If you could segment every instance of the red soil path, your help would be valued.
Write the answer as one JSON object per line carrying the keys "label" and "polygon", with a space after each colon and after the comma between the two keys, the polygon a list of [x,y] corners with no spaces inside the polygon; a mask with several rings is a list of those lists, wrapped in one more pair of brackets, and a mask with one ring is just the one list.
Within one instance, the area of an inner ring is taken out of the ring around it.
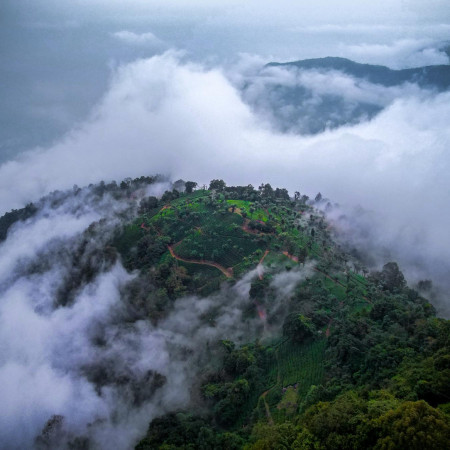
{"label": "red soil path", "polygon": [[262,268],[262,265],[265,258],[269,252],[269,250],[267,249],[262,257],[259,262],[257,267],[259,279],[262,280],[263,278],[263,274],[264,272]]}
{"label": "red soil path", "polygon": [[212,266],[218,269],[228,278],[232,278],[233,276],[232,268],[227,269],[215,262],[211,261],[200,260],[188,259],[183,258],[179,256],[174,252],[174,247],[178,244],[176,244],[172,246],[170,244],[168,247],[169,251],[172,257],[180,261],[195,264]]}

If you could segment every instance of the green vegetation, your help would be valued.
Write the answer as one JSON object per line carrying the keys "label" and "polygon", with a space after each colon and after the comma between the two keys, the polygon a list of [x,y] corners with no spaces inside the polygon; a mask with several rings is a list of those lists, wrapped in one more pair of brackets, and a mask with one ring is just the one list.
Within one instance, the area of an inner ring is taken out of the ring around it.
{"label": "green vegetation", "polygon": [[[197,190],[194,182],[183,194],[175,190],[165,193],[160,200],[148,196],[141,200],[138,217],[118,229],[111,244],[119,253],[126,267],[139,273],[130,292],[133,302],[154,324],[167,314],[176,298],[191,293],[201,297],[218,291],[224,282],[232,286],[264,257],[265,273],[259,272],[251,281],[245,319],[260,320],[264,338],[253,342],[204,342],[213,357],[201,368],[194,395],[197,405],[195,411],[172,413],[154,420],[137,448],[170,449],[174,448],[317,449],[449,448],[450,439],[450,326],[448,321],[436,318],[434,309],[428,301],[408,286],[396,262],[389,262],[378,272],[369,273],[357,259],[347,254],[334,241],[324,215],[313,208],[307,197],[297,193],[291,200],[284,189],[273,189],[270,185],[229,187],[221,180],[212,180],[208,189]],[[283,296],[272,281],[304,268],[306,275]],[[214,317],[204,316],[207,326],[215,326]]]}
{"label": "green vegetation", "polygon": [[321,383],[324,373],[324,358],[326,341],[324,339],[300,345],[287,341],[280,346],[278,350],[278,357],[279,385],[282,387],[293,385],[297,385],[295,388],[299,396],[303,397],[311,386]]}

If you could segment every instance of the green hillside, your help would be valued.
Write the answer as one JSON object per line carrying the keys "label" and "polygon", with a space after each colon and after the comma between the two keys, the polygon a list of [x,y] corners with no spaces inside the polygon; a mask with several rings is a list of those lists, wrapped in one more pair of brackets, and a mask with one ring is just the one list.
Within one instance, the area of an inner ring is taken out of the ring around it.
{"label": "green hillside", "polygon": [[[55,307],[69,307],[80,291],[98,275],[111,269],[119,260],[132,276],[122,288],[120,303],[124,330],[134,323],[145,324],[157,333],[165,333],[164,321],[176,317],[173,327],[187,327],[180,341],[167,341],[179,366],[189,374],[172,394],[166,376],[152,370],[136,382],[110,364],[94,366],[88,374],[99,390],[114,383],[124,387],[138,407],[149,400],[157,412],[160,389],[176,397],[184,387],[191,401],[181,410],[156,414],[136,448],[143,449],[448,449],[450,441],[450,321],[437,317],[431,303],[421,293],[432,292],[431,280],[423,280],[414,288],[409,286],[397,263],[389,261],[379,270],[370,271],[356,255],[347,253],[336,229],[322,211],[332,206],[319,193],[313,201],[296,191],[292,199],[286,190],[266,185],[228,186],[221,180],[212,180],[209,187],[195,190],[196,182],[182,182],[159,198],[147,195],[149,187],[161,180],[157,177],[145,177],[50,194],[34,205],[4,215],[1,221],[4,236],[53,206],[81,194],[93,204],[109,197],[121,203],[123,210],[111,224],[105,218],[91,224],[80,236],[78,245],[65,256],[70,259],[71,276],[62,280],[55,297]],[[200,307],[190,316],[183,304]],[[188,327],[192,325],[199,334],[195,341]],[[99,336],[94,343],[100,349],[105,343]],[[30,266],[29,271],[42,269]]]}
{"label": "green hillside", "polygon": [[[220,180],[212,180],[210,188],[189,193],[168,192],[160,199],[142,200],[139,215],[135,220],[117,231],[113,244],[118,249],[127,268],[141,271],[158,287],[159,303],[147,308],[153,322],[164,316],[174,299],[189,293],[203,297],[218,291],[223,283],[236,283],[243,275],[263,262],[265,269],[251,281],[247,316],[253,318],[260,316],[266,331],[258,341],[237,344],[231,341],[210,344],[214,363],[206,364],[198,382],[197,407],[155,418],[150,424],[147,434],[136,449],[209,448],[283,449],[390,448],[447,448],[450,441],[450,322],[435,317],[434,307],[415,290],[409,287],[395,262],[388,262],[380,272],[369,273],[359,261],[343,252],[333,239],[333,229],[308,198],[299,194],[292,200],[284,189],[274,189],[269,185],[238,187],[228,187]],[[281,303],[273,279],[302,269],[310,270]]]}

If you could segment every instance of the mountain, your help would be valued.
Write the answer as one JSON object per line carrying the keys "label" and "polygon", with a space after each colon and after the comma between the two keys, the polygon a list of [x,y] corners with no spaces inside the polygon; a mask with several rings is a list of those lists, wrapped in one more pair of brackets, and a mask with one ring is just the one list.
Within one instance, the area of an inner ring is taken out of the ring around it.
{"label": "mountain", "polygon": [[326,130],[359,123],[370,120],[398,99],[418,96],[423,88],[435,94],[448,90],[450,86],[450,65],[439,65],[399,70],[395,70],[382,66],[357,63],[348,59],[335,57],[321,58],[282,63],[273,62],[266,65],[256,74],[248,78],[241,89],[243,99],[263,118],[267,120],[280,131],[304,134],[317,134]]}
{"label": "mountain", "polygon": [[397,70],[391,69],[384,66],[358,63],[345,58],[335,57],[320,58],[303,60],[292,62],[281,63],[273,62],[266,65],[266,67],[277,67],[294,68],[302,70],[334,71],[338,71],[360,80],[365,80],[371,83],[382,85],[388,87],[399,85],[407,82],[416,84],[423,88],[430,88],[440,90],[438,91],[448,90],[450,86],[450,65],[437,65]]}
{"label": "mountain", "polygon": [[[78,220],[95,209],[97,218],[72,238],[56,238],[33,258],[21,256],[12,277],[2,280],[3,297],[31,280],[40,296],[34,313],[41,319],[52,316],[59,332],[54,361],[51,348],[46,348],[45,359],[90,388],[91,400],[77,405],[78,426],[71,428],[73,418],[55,408],[34,444],[39,448],[85,448],[107,445],[98,439],[118,429],[124,437],[135,419],[141,440],[132,435],[126,447],[138,442],[136,449],[209,448],[231,449],[292,448],[447,448],[450,441],[450,321],[436,317],[432,304],[433,288],[429,279],[409,287],[397,263],[388,260],[382,268],[366,268],[354,253],[349,255],[339,233],[339,223],[329,221],[325,213],[334,206],[319,194],[312,200],[297,191],[292,199],[286,190],[263,183],[257,190],[252,186],[227,186],[223,180],[212,180],[209,187],[196,189],[196,183],[178,181],[175,187],[159,177],[143,177],[51,194],[35,204],[0,218],[6,253],[20,236],[35,236],[41,222],[53,218],[55,225],[69,214]],[[93,421],[87,411],[85,424],[79,417],[92,399],[116,399],[108,413]],[[84,317],[76,329],[76,311]],[[161,197],[154,195],[163,186],[167,188]],[[141,424],[150,423],[146,434]],[[71,354],[64,366],[62,356]],[[50,304],[43,302],[48,291]]]}

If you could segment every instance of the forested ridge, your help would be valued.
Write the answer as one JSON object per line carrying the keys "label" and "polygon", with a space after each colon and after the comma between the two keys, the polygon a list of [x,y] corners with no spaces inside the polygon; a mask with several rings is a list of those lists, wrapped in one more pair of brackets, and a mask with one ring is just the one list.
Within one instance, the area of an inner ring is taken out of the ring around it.
{"label": "forested ridge", "polygon": [[[203,343],[205,355],[190,393],[192,400],[189,407],[158,416],[150,422],[147,433],[137,445],[137,449],[384,449],[447,449],[450,443],[450,322],[438,316],[429,300],[432,290],[431,280],[424,280],[413,286],[408,283],[396,262],[388,261],[378,269],[368,268],[339,241],[336,230],[325,214],[333,205],[319,193],[313,200],[297,191],[292,198],[287,191],[264,183],[259,186],[227,186],[223,180],[212,180],[209,186],[200,187],[194,182],[177,182],[160,197],[147,194],[146,187],[160,181],[160,177],[142,177],[135,180],[90,186],[91,197],[97,199],[108,195],[133,205],[105,240],[101,250],[92,250],[87,243],[106,225],[101,221],[92,224],[73,259],[73,278],[67,281],[57,295],[61,305],[67,304],[84,283],[119,260],[129,272],[137,274],[122,295],[129,308],[129,322],[146,319],[156,326],[170,314],[176,303],[189,295],[200,299],[221,293],[248,279],[249,287],[242,320],[255,323],[258,333],[247,341],[235,341],[231,333]],[[16,225],[37,213],[43,204],[61,201],[67,194],[54,192],[46,199],[0,218],[2,238]],[[136,403],[150,398],[166,381],[159,373],[151,373],[145,385],[135,389]],[[208,310],[201,319],[205,328],[219,327],[216,312]],[[97,371],[95,381],[100,387],[111,375]],[[48,430],[36,442],[45,449]],[[77,448],[89,448],[88,441],[76,441]],[[69,195],[77,195],[77,187]]]}

